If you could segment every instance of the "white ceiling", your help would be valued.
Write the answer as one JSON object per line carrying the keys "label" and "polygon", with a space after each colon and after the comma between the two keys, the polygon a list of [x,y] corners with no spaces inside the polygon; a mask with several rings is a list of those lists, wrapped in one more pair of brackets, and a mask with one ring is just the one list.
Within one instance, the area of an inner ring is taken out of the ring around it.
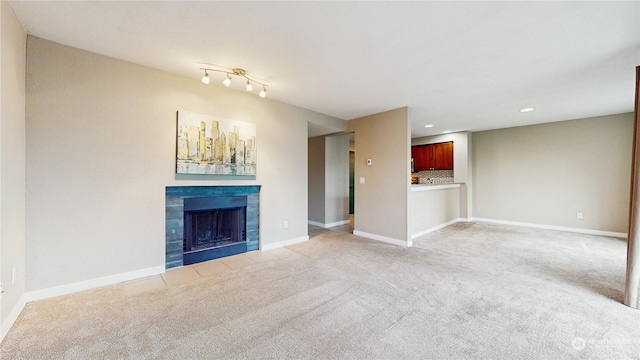
{"label": "white ceiling", "polygon": [[[640,65],[640,2],[235,2],[131,1],[111,2],[83,1],[61,2],[9,1],[28,34],[45,39],[200,80],[199,62],[244,68],[252,75],[270,82],[268,98],[348,120],[405,106],[410,107],[413,137],[436,134],[445,131],[475,131],[620,113],[634,111],[635,67]],[[225,75],[213,74],[212,83],[220,84]],[[334,130],[315,127],[313,135]],[[533,112],[519,113],[525,107],[536,108]]]}

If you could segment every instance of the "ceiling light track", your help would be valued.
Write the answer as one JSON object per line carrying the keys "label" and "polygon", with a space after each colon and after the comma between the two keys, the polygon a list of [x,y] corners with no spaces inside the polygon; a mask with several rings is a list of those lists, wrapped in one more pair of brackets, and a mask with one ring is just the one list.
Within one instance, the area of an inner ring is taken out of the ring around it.
{"label": "ceiling light track", "polygon": [[[247,82],[245,87],[246,91],[253,91],[253,87],[252,84],[257,84],[263,86],[259,94],[260,97],[265,98],[267,90],[269,83],[267,82],[248,75],[245,69],[237,68],[230,69],[215,65],[215,67],[202,67],[199,69],[204,71],[204,75],[201,80],[203,83],[208,85],[210,82],[209,72],[215,72],[226,73],[226,77],[222,82],[225,86],[230,87],[232,80],[232,76],[241,77]],[[207,64],[199,63],[202,65],[213,65],[211,64]]]}

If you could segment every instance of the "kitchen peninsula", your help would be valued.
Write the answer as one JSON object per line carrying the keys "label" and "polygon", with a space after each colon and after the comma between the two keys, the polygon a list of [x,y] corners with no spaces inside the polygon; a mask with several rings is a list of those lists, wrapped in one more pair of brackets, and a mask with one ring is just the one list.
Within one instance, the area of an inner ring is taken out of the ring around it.
{"label": "kitchen peninsula", "polygon": [[471,206],[470,196],[471,180],[470,176],[471,162],[470,150],[471,132],[461,132],[442,135],[412,139],[412,155],[418,155],[415,149],[426,144],[440,144],[447,143],[452,144],[453,159],[452,163],[447,159],[444,166],[419,166],[413,176],[418,175],[418,183],[410,184],[408,205],[409,223],[409,236],[411,240],[456,222],[465,220],[471,216]]}
{"label": "kitchen peninsula", "polygon": [[411,190],[409,198],[409,228],[410,238],[414,239],[425,234],[448,225],[457,221],[461,218],[460,213],[460,192],[461,184],[457,183],[453,184],[432,185],[424,184],[411,185]]}

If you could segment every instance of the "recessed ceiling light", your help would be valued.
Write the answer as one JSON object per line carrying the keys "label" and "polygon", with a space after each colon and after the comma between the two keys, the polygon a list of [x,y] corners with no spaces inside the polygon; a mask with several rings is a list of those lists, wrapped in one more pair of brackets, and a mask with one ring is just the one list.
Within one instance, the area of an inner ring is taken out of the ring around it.
{"label": "recessed ceiling light", "polygon": [[521,113],[530,112],[534,110],[534,108],[524,108],[520,110]]}
{"label": "recessed ceiling light", "polygon": [[443,131],[444,134],[447,134],[453,132],[451,131]]}
{"label": "recessed ceiling light", "polygon": [[428,128],[430,128],[434,126],[435,125],[426,125],[423,127]]}

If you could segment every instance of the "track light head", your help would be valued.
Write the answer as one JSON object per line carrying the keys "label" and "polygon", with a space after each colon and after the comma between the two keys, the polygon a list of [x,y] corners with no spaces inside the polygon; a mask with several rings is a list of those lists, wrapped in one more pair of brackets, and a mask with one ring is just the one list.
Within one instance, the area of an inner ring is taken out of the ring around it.
{"label": "track light head", "polygon": [[247,78],[246,87],[246,91],[252,91],[253,89],[253,88],[249,80]]}
{"label": "track light head", "polygon": [[223,82],[224,85],[228,87],[230,86],[231,82],[231,77],[229,73],[227,73],[227,76]]}
{"label": "track light head", "polygon": [[265,98],[266,96],[266,90],[267,92],[266,86],[263,85],[263,87],[259,94],[260,97]]}
{"label": "track light head", "polygon": [[203,82],[201,83],[208,85],[210,83],[210,79],[207,71],[206,69],[205,72],[204,76],[203,76],[201,81]]}

